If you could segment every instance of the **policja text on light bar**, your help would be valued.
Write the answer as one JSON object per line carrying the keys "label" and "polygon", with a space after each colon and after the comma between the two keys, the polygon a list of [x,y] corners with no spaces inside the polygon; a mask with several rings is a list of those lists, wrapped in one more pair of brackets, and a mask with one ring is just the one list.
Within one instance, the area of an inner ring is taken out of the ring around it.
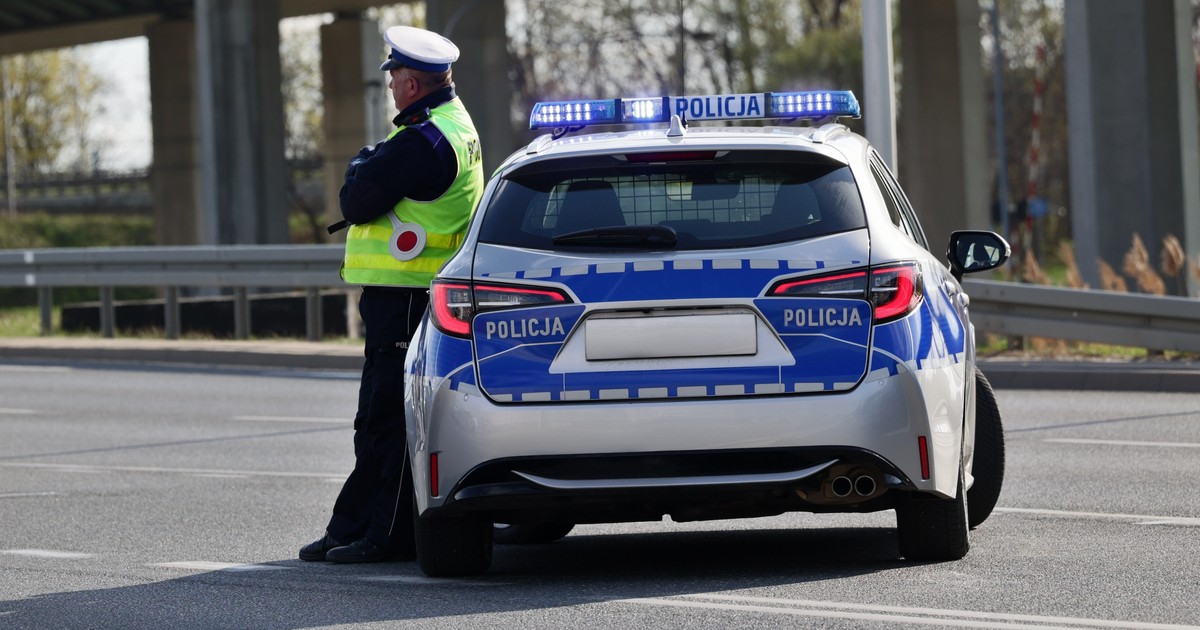
{"label": "policja text on light bar", "polygon": [[663,97],[540,102],[534,105],[530,120],[530,129],[582,127],[593,125],[667,122],[673,114],[685,121],[718,120],[815,119],[843,117],[859,118],[861,114],[857,99],[851,91],[806,91],[799,92],[734,94],[730,95],[667,96]]}

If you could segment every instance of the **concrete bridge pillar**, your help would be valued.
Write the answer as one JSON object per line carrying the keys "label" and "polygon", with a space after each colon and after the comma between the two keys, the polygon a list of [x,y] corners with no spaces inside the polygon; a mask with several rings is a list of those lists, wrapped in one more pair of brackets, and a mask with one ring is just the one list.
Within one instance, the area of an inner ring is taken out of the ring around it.
{"label": "concrete bridge pillar", "polygon": [[979,37],[980,9],[977,0],[899,0],[899,24],[903,71],[900,110],[903,123],[898,130],[899,177],[920,219],[934,253],[942,256],[951,231],[965,228],[988,229],[989,169],[987,149],[984,95]]}
{"label": "concrete bridge pillar", "polygon": [[287,242],[289,198],[287,194],[279,48],[280,9],[278,0],[247,2],[236,0],[196,0],[198,82],[206,88],[200,91],[198,112],[202,157],[202,244],[258,244]]}
{"label": "concrete bridge pillar", "polygon": [[191,245],[201,242],[202,226],[198,210],[200,204],[201,168],[198,130],[196,125],[195,24],[191,19],[170,19],[150,25],[146,32],[149,54],[149,72],[153,161],[151,165],[151,182],[157,245]]}
{"label": "concrete bridge pillar", "polygon": [[[364,18],[359,12],[337,13],[333,22],[320,27],[322,88],[324,107],[323,123],[325,136],[324,161],[325,213],[328,224],[341,220],[339,193],[347,163],[364,145],[373,144],[383,139],[391,127],[388,107],[391,100],[386,90],[387,73],[377,70],[384,57],[384,47],[378,23]],[[334,236],[344,238],[345,231]]]}
{"label": "concrete bridge pillar", "polygon": [[505,24],[505,0],[426,0],[426,20],[429,29],[448,37],[459,47],[461,55],[453,70],[456,91],[470,112],[481,137],[484,171],[487,177],[518,146],[518,138],[508,117],[512,90],[508,77],[509,65]]}
{"label": "concrete bridge pillar", "polygon": [[[1200,143],[1198,139],[1195,65],[1191,39],[1192,9],[1190,0],[1171,1],[1094,0],[1065,3],[1068,125],[1072,228],[1081,275],[1093,287],[1099,288],[1098,260],[1103,260],[1120,272],[1124,255],[1130,248],[1133,233],[1140,235],[1149,253],[1151,264],[1157,268],[1163,238],[1170,234],[1179,238],[1193,262],[1200,251]],[[1184,272],[1194,296],[1197,280],[1189,270]],[[1166,280],[1169,293],[1181,288]]]}

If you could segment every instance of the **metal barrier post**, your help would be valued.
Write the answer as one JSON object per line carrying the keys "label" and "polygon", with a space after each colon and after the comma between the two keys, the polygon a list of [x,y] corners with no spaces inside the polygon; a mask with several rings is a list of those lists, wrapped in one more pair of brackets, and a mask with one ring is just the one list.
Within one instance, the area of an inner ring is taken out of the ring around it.
{"label": "metal barrier post", "polygon": [[355,290],[349,289],[345,291],[346,301],[345,313],[346,321],[347,339],[356,340],[360,338],[359,317],[356,299],[361,290]]}
{"label": "metal barrier post", "polygon": [[236,287],[234,290],[234,318],[235,338],[241,340],[248,339],[250,335],[250,311],[247,288],[245,287]]}
{"label": "metal barrier post", "polygon": [[164,297],[164,335],[166,339],[178,339],[181,333],[181,323],[179,299],[179,287],[170,286],[165,288]]}
{"label": "metal barrier post", "polygon": [[114,288],[109,286],[99,288],[100,298],[100,327],[101,335],[106,338],[113,338],[115,334]]}
{"label": "metal barrier post", "polygon": [[323,329],[321,296],[319,288],[309,288],[306,292],[305,302],[306,310],[305,318],[307,338],[310,341],[321,341]]}
{"label": "metal barrier post", "polygon": [[37,289],[37,294],[40,322],[40,336],[47,336],[53,334],[53,322],[52,318],[53,310],[53,299],[52,288],[48,286],[39,286]]}

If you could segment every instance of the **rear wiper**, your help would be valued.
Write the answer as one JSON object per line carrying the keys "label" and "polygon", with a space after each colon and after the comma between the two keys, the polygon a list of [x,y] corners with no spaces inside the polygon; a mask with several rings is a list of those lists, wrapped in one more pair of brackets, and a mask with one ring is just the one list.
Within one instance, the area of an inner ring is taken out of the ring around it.
{"label": "rear wiper", "polygon": [[643,226],[611,226],[588,229],[555,236],[552,241],[556,245],[596,245],[626,247],[667,248],[674,247],[677,241],[677,233],[673,228],[663,225],[647,225]]}

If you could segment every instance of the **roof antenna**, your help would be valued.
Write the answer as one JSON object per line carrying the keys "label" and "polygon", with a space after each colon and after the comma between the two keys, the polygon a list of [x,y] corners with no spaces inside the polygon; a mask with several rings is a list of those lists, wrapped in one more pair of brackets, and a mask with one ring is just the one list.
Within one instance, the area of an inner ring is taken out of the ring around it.
{"label": "roof antenna", "polygon": [[687,128],[686,122],[682,120],[678,114],[673,114],[670,122],[670,126],[667,132],[667,137],[681,137],[685,135]]}

